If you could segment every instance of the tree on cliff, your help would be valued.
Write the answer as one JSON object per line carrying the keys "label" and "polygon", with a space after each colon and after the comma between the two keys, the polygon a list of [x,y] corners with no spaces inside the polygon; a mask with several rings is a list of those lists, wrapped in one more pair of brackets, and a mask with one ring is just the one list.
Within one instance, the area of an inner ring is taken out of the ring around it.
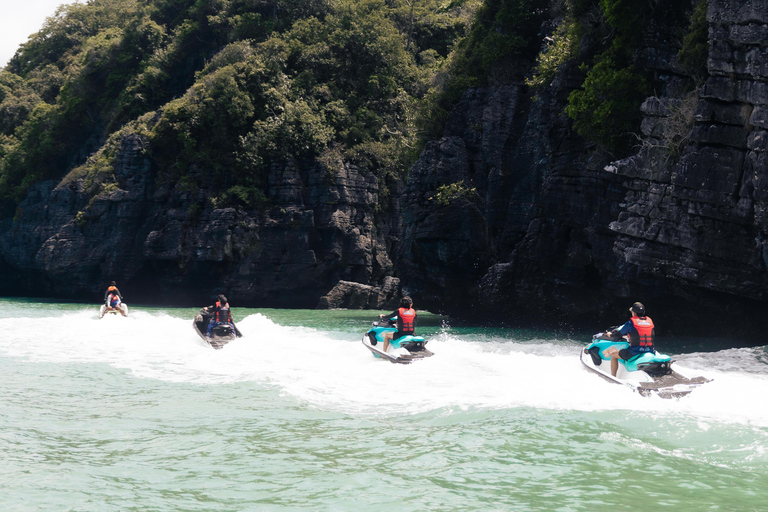
{"label": "tree on cliff", "polygon": [[[573,25],[573,31],[579,33],[581,45],[581,69],[586,75],[581,88],[571,92],[565,112],[574,120],[574,129],[581,135],[600,144],[620,156],[627,154],[636,138],[642,116],[639,108],[642,102],[651,92],[651,83],[654,78],[651,70],[638,63],[638,52],[643,44],[643,27],[664,23],[682,23],[689,3],[680,1],[659,3],[642,0],[601,0],[594,2],[582,0],[569,5],[568,17],[578,19],[578,23]],[[588,20],[601,19],[598,24]]]}

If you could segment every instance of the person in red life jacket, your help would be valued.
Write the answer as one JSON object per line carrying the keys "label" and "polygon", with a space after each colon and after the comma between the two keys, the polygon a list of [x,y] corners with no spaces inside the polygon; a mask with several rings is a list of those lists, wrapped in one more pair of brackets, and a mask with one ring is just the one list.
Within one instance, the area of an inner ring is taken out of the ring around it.
{"label": "person in red life jacket", "polygon": [[123,316],[127,316],[121,306],[122,301],[118,291],[113,291],[108,293],[106,299],[106,305],[108,310],[112,310],[117,309]]}
{"label": "person in red life jacket", "polygon": [[107,304],[110,309],[112,309],[119,308],[121,301],[119,296],[116,292],[112,292],[107,295]]}
{"label": "person in red life jacket", "polygon": [[397,339],[407,335],[413,335],[416,321],[417,314],[412,307],[412,301],[410,297],[406,296],[401,299],[400,308],[388,315],[378,315],[382,318],[392,319],[396,317],[397,328],[397,332],[385,332],[383,335],[384,339],[383,344],[383,351],[386,352],[390,344],[390,340]]}
{"label": "person in red life jacket", "polygon": [[122,296],[119,290],[116,285],[116,281],[111,281],[110,285],[105,293],[104,298],[106,302],[107,297],[112,293],[116,293],[118,297],[122,300]]}
{"label": "person in red life jacket", "polygon": [[611,334],[628,335],[630,344],[629,348],[616,351],[611,354],[611,373],[615,377],[618,370],[618,357],[627,360],[644,352],[654,352],[653,342],[655,333],[652,319],[646,315],[645,306],[641,302],[635,302],[629,310],[632,316],[625,324]]}
{"label": "person in red life jacket", "polygon": [[204,308],[207,313],[211,316],[207,329],[207,336],[211,338],[211,333],[214,327],[223,324],[228,324],[232,326],[233,330],[239,335],[239,334],[232,320],[230,309],[227,299],[223,294],[218,295],[217,301],[214,305]]}

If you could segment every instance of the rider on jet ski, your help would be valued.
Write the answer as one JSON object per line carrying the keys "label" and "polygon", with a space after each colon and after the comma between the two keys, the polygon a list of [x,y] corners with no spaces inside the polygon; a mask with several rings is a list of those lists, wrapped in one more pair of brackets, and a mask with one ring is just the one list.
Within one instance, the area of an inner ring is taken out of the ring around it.
{"label": "rider on jet ski", "polygon": [[413,335],[417,316],[415,311],[412,307],[412,299],[408,296],[404,296],[401,300],[399,308],[388,315],[379,315],[380,318],[385,318],[389,319],[397,317],[397,332],[385,332],[383,335],[384,339],[383,344],[383,351],[386,352],[392,339],[398,339],[407,335]]}
{"label": "rider on jet ski", "polygon": [[611,370],[612,376],[616,376],[618,369],[618,357],[628,360],[635,356],[644,352],[654,352],[653,341],[655,332],[653,321],[646,314],[644,305],[640,302],[636,302],[628,309],[632,316],[625,324],[618,329],[605,333],[613,338],[629,334],[629,348],[616,351],[615,349],[611,354]]}
{"label": "rider on jet ski", "polygon": [[218,325],[225,324],[231,325],[233,329],[235,329],[230,312],[230,307],[226,298],[223,294],[219,294],[216,304],[204,308],[206,314],[211,316],[207,329],[207,336],[211,338],[211,333],[214,327]]}
{"label": "rider on jet ski", "polygon": [[116,281],[111,281],[110,285],[105,293],[104,297],[105,301],[110,294],[114,292],[122,301],[122,296],[119,290],[116,285]]}
{"label": "rider on jet ski", "polygon": [[106,310],[116,310],[120,312],[124,316],[126,316],[126,310],[121,306],[122,302],[118,292],[116,289],[107,293],[106,302]]}

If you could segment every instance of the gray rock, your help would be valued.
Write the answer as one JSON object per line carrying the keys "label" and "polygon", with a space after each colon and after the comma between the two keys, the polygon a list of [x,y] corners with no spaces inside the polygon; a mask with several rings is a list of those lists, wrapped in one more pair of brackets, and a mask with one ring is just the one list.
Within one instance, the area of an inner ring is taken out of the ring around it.
{"label": "gray rock", "polygon": [[400,288],[399,279],[387,275],[380,287],[345,281],[340,281],[325,295],[319,299],[316,309],[374,309],[378,310],[385,309],[394,309],[398,303]]}

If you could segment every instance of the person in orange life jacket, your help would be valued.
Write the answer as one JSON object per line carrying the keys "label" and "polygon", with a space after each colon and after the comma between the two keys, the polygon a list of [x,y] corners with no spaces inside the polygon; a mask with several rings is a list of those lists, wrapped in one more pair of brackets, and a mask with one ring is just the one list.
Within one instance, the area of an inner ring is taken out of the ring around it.
{"label": "person in orange life jacket", "polygon": [[653,341],[655,333],[652,319],[646,315],[645,308],[642,303],[636,302],[630,307],[631,319],[617,330],[615,330],[610,334],[629,335],[629,348],[618,351],[614,351],[611,355],[611,373],[615,377],[618,370],[618,357],[627,360],[643,352],[654,352]]}
{"label": "person in orange life jacket", "polygon": [[122,296],[119,290],[116,286],[116,282],[115,281],[111,281],[110,285],[105,293],[104,299],[106,300],[108,295],[111,293],[115,292],[120,299],[122,300]]}
{"label": "person in orange life jacket", "polygon": [[230,308],[226,297],[222,294],[220,294],[217,301],[214,305],[206,307],[205,310],[212,315],[207,328],[207,335],[209,338],[214,327],[224,324],[230,324],[234,328],[231,317]]}
{"label": "person in orange life jacket", "polygon": [[401,299],[400,308],[388,315],[378,315],[382,318],[389,318],[397,317],[397,332],[385,332],[383,335],[384,339],[383,344],[383,352],[387,351],[391,340],[399,338],[408,335],[413,335],[417,316],[415,311],[412,307],[412,301],[410,297],[406,296]]}

